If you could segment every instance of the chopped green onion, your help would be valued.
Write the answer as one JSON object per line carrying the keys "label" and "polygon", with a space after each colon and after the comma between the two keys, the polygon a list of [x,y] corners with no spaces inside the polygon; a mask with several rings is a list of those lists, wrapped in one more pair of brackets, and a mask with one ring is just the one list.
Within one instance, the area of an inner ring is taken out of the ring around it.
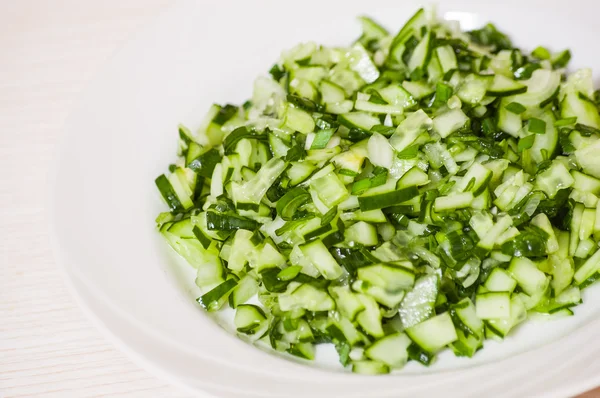
{"label": "chopped green onion", "polygon": [[286,74],[285,69],[281,68],[278,64],[274,64],[270,70],[269,71],[274,80],[278,81]]}
{"label": "chopped green onion", "polygon": [[505,107],[507,110],[513,113],[517,114],[521,114],[526,111],[526,108],[524,106],[517,102],[512,102],[505,106]]}
{"label": "chopped green onion", "polygon": [[303,144],[297,144],[288,150],[287,154],[285,158],[286,161],[296,161],[301,160],[306,156],[306,152]]}
{"label": "chopped green onion", "polygon": [[529,132],[535,134],[545,134],[546,132],[546,122],[542,120],[535,118],[533,118],[529,120],[528,129]]}
{"label": "chopped green onion", "polygon": [[549,50],[544,47],[540,46],[538,47],[532,51],[532,56],[533,56],[539,59],[544,60],[550,59],[551,55]]}
{"label": "chopped green onion", "polygon": [[570,117],[568,118],[560,119],[555,122],[554,125],[556,127],[563,127],[573,125],[577,122],[577,117]]}
{"label": "chopped green onion", "polygon": [[291,266],[284,269],[280,271],[277,275],[278,278],[283,281],[289,281],[293,279],[301,272],[302,268],[302,267],[297,265],[295,266]]}
{"label": "chopped green onion", "polygon": [[291,220],[299,207],[303,205],[310,200],[310,193],[304,189],[297,187],[287,192],[277,203],[276,209],[279,215],[285,220]]}
{"label": "chopped green onion", "polygon": [[437,83],[436,88],[436,102],[438,102],[442,104],[445,104],[452,95],[453,91],[452,87],[444,83],[439,82],[441,83]]}
{"label": "chopped green onion", "polygon": [[321,130],[317,132],[311,146],[311,149],[323,149],[326,147],[330,140],[335,130],[331,129],[326,129],[328,130]]}
{"label": "chopped green onion", "polygon": [[364,179],[360,180],[359,180],[355,182],[352,186],[352,191],[351,191],[353,195],[359,195],[371,188],[371,180],[367,178]]}
{"label": "chopped green onion", "polygon": [[408,147],[398,154],[397,157],[400,159],[411,159],[416,158],[419,152],[419,146],[415,145]]}
{"label": "chopped green onion", "polygon": [[535,141],[535,135],[530,135],[520,139],[518,143],[518,151],[521,152],[532,147]]}

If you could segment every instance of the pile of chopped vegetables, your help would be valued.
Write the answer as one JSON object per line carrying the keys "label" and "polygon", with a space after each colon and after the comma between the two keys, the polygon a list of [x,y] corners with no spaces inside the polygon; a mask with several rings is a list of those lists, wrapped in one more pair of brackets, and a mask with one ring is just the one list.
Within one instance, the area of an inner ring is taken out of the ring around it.
{"label": "pile of chopped vegetables", "polygon": [[312,360],[316,344],[334,344],[342,365],[360,373],[386,373],[413,360],[428,366],[445,347],[459,356],[473,357],[487,339],[500,340],[533,313],[567,317],[582,300],[581,290],[600,277],[600,127],[599,100],[588,68],[567,74],[570,51],[554,53],[541,46],[529,54],[514,47],[508,37],[489,24],[475,31],[461,32],[457,24],[438,19],[421,9],[394,35],[372,20],[362,16],[363,35],[351,46],[342,48],[305,43],[284,52],[269,74],[256,80],[252,98],[242,105],[212,105],[203,125],[193,131],[180,125],[179,159],[155,182],[170,210],[157,218],[158,228],[169,244],[197,270],[198,303],[208,311],[234,308],[237,333],[245,339]]}

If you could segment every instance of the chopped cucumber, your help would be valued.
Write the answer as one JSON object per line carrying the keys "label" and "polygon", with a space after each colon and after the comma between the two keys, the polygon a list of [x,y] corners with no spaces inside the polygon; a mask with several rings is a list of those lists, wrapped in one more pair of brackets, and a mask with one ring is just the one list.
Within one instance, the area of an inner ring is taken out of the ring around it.
{"label": "chopped cucumber", "polygon": [[155,219],[165,242],[195,269],[199,304],[208,311],[218,311],[227,306],[235,310],[234,324],[240,338],[309,360],[314,359],[316,345],[327,341],[336,346],[342,366],[362,374],[383,374],[401,368],[410,360],[429,365],[445,346],[458,356],[473,357],[488,338],[501,339],[533,313],[556,317],[573,315],[572,307],[582,303],[586,288],[600,277],[600,112],[591,69],[570,72],[566,65],[571,56],[568,50],[553,54],[540,45],[530,55],[513,46],[506,36],[491,26],[465,33],[421,8],[393,33],[366,16],[359,17],[364,33],[348,47],[326,47],[310,41],[283,52],[266,77],[257,77],[250,100],[242,105],[212,105],[202,123],[190,129],[178,125],[178,158],[154,181],[167,210]]}

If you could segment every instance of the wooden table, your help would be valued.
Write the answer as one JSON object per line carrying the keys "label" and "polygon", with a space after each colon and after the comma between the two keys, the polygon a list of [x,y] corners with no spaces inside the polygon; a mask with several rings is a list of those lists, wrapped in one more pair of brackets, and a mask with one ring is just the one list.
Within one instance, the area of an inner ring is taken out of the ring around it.
{"label": "wooden table", "polygon": [[[66,0],[5,0],[0,3],[0,184],[0,346],[0,397],[158,397],[173,398],[191,396],[139,368],[108,342],[86,319],[67,290],[60,271],[54,261],[49,245],[46,208],[48,185],[48,172],[64,121],[80,93],[121,43],[142,25],[150,22],[171,4],[171,0],[106,0],[88,1]],[[600,388],[584,397],[600,397]]]}

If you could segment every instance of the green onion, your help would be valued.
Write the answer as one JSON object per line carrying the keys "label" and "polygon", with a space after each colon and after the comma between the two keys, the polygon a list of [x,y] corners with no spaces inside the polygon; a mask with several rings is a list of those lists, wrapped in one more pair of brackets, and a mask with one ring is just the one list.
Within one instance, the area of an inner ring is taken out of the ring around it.
{"label": "green onion", "polygon": [[272,68],[269,71],[274,80],[278,81],[286,74],[285,69],[281,68],[279,65],[275,64],[274,64]]}
{"label": "green onion", "polygon": [[577,122],[577,117],[570,117],[568,118],[560,119],[555,122],[554,125],[556,127],[563,127],[573,125]]}
{"label": "green onion", "polygon": [[415,145],[408,147],[398,154],[397,157],[400,159],[411,159],[416,158],[419,152],[419,146]]}
{"label": "green onion", "polygon": [[529,132],[535,134],[545,134],[546,132],[546,124],[547,123],[542,120],[535,118],[533,118],[529,120],[528,129]]}
{"label": "green onion", "polygon": [[279,215],[285,220],[291,220],[298,208],[310,200],[310,193],[304,189],[299,187],[291,190],[286,193],[282,198],[278,200],[276,208]]}
{"label": "green onion", "polygon": [[371,180],[367,178],[355,182],[352,187],[352,194],[355,195],[359,195],[371,188]]}
{"label": "green onion", "polygon": [[306,152],[303,144],[297,144],[288,150],[285,160],[288,161],[297,161],[302,159],[306,156]]}
{"label": "green onion", "polygon": [[537,47],[537,48],[532,51],[532,56],[533,56],[539,59],[544,60],[550,59],[551,55],[549,50],[547,48],[540,46]]}
{"label": "green onion", "polygon": [[441,83],[437,83],[436,88],[436,102],[438,102],[442,104],[445,104],[452,95],[453,91],[452,87],[444,83],[439,82]]}
{"label": "green onion", "polygon": [[288,281],[293,279],[301,272],[302,268],[301,266],[291,266],[289,267],[284,269],[280,271],[277,275],[278,278],[283,281]]}
{"label": "green onion", "polygon": [[512,102],[505,106],[505,107],[507,110],[513,113],[517,114],[521,114],[526,111],[526,108],[522,105],[520,103],[514,102]]}
{"label": "green onion", "polygon": [[530,135],[520,139],[518,143],[518,151],[521,152],[532,147],[535,141],[535,135]]}
{"label": "green onion", "polygon": [[334,129],[329,129],[325,130],[321,130],[317,132],[313,141],[310,149],[323,149],[326,147],[328,143],[335,131]]}

